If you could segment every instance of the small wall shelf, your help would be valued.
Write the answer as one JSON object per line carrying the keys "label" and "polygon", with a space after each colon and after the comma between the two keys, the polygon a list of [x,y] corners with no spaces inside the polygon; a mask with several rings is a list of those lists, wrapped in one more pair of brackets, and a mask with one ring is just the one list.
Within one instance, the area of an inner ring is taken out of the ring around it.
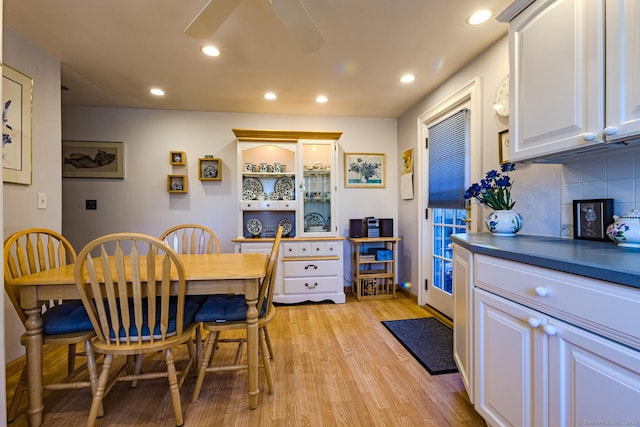
{"label": "small wall shelf", "polygon": [[170,164],[172,165],[181,166],[186,165],[186,153],[182,151],[170,151]]}
{"label": "small wall shelf", "polygon": [[204,181],[222,181],[222,168],[221,159],[217,158],[198,158],[198,172],[199,180]]}
{"label": "small wall shelf", "polygon": [[167,175],[167,191],[170,193],[188,193],[188,180],[187,176],[183,175]]}

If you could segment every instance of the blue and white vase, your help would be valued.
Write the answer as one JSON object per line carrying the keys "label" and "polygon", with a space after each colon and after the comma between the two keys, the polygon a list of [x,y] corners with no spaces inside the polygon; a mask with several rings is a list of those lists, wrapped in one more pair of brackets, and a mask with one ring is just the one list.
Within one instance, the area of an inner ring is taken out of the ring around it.
{"label": "blue and white vase", "polygon": [[497,210],[491,212],[487,217],[485,221],[488,229],[496,236],[513,236],[522,229],[523,223],[523,219],[520,214],[512,210]]}

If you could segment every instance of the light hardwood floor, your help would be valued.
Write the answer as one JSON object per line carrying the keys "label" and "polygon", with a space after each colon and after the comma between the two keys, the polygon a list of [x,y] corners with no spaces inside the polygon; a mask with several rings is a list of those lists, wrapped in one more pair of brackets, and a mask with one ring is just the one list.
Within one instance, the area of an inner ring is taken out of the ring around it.
{"label": "light hardwood floor", "polygon": [[[199,400],[190,402],[195,380],[189,375],[181,389],[185,426],[417,426],[485,426],[483,420],[472,408],[458,374],[430,375],[382,325],[380,321],[430,316],[426,311],[403,295],[394,300],[357,301],[349,296],[346,304],[323,303],[279,306],[276,318],[270,327],[275,355],[273,363],[275,394],[268,395],[262,369],[260,375],[261,392],[257,410],[249,410],[246,392],[246,372],[208,374]],[[117,384],[104,401],[105,416],[99,420],[99,426],[174,426],[174,421],[166,379],[142,381],[135,389],[126,383]],[[89,389],[45,392],[44,426],[85,426],[91,397]],[[58,350],[45,354],[45,366],[51,366],[53,360],[60,360],[56,367],[45,372],[45,377],[64,376],[64,351]],[[7,365],[7,399],[11,398],[19,374],[22,361]],[[28,427],[24,401],[21,414],[9,427]],[[233,357],[231,345],[223,345],[214,358]],[[145,358],[145,365],[155,363],[160,357]]]}

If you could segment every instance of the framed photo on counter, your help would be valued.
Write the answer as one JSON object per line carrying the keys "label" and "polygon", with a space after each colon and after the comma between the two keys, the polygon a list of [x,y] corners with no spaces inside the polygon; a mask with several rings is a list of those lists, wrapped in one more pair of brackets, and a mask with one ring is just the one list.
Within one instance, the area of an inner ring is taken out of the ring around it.
{"label": "framed photo on counter", "polygon": [[611,242],[606,233],[606,229],[613,221],[613,199],[591,199],[587,200],[573,200],[574,239],[590,240]]}

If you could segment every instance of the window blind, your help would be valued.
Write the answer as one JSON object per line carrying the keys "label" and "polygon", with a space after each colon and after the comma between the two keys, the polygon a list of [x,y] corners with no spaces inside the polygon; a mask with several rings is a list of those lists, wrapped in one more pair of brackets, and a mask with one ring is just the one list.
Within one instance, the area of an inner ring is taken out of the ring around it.
{"label": "window blind", "polygon": [[428,128],[429,144],[428,148],[429,162],[429,193],[428,208],[464,209],[465,205],[464,194],[466,187],[466,177],[468,166],[470,110],[465,108],[453,114]]}

